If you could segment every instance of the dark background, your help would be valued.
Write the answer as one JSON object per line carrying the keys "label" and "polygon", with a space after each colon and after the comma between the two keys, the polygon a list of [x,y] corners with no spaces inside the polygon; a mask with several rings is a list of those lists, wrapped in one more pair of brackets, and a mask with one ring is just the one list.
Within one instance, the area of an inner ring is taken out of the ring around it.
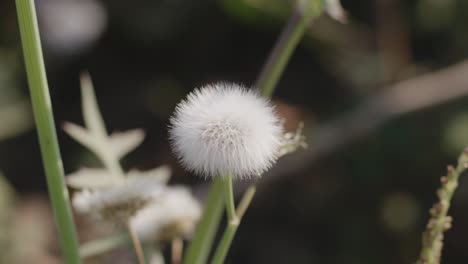
{"label": "dark background", "polygon": [[[320,143],[327,145],[345,138],[346,144],[306,159],[303,152],[314,151],[314,131],[331,120],[339,119],[373,99],[375,95],[392,88],[394,84],[462,62],[468,55],[468,2],[461,0],[377,0],[342,0],[343,6],[349,13],[349,23],[343,25],[324,15],[312,24],[300,46],[296,50],[274,94],[274,100],[289,129],[293,130],[301,120],[305,121],[309,148],[287,157],[259,182],[259,191],[240,228],[228,258],[229,263],[413,263],[419,255],[420,238],[428,217],[428,209],[436,199],[435,191],[448,164],[453,164],[468,141],[468,97],[461,96],[441,104],[433,104],[409,113],[395,115],[356,138],[348,139],[349,131],[342,129],[342,135]],[[126,168],[147,169],[168,163],[175,168],[171,182],[189,184],[201,191],[204,181],[179,168],[166,140],[168,119],[177,102],[195,87],[220,80],[253,84],[267,56],[293,9],[294,1],[232,0],[209,1],[179,0],[95,1],[36,0],[51,95],[58,127],[65,120],[82,124],[78,73],[87,69],[93,78],[99,103],[109,130],[145,129],[147,135],[144,144],[123,161]],[[31,116],[14,5],[14,1],[0,1],[0,169],[17,192],[18,209],[28,202],[42,200],[47,190]],[[465,263],[468,259],[468,210],[468,186],[462,176],[451,210],[455,225],[447,234],[443,256],[443,263]],[[85,164],[98,164],[95,158],[60,130],[58,134],[66,172],[70,172]],[[442,94],[448,87],[441,83],[438,91]],[[424,86],[418,88],[424,96]]]}

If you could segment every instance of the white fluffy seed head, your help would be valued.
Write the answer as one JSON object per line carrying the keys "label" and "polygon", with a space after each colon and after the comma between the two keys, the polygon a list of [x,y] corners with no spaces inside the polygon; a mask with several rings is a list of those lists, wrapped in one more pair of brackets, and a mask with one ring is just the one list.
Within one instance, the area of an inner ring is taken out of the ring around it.
{"label": "white fluffy seed head", "polygon": [[175,113],[170,122],[170,138],[173,150],[185,168],[205,177],[214,177],[229,174],[235,178],[248,178],[254,176],[258,176],[272,166],[277,159],[280,142],[282,127],[273,107],[268,100],[258,94],[239,85],[227,83],[218,83],[213,85],[208,85],[194,91],[176,107]]}

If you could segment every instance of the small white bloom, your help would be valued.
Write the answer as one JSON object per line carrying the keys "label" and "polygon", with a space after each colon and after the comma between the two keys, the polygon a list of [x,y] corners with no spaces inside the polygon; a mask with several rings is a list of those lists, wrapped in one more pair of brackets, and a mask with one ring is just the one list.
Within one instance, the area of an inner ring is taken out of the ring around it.
{"label": "small white bloom", "polygon": [[181,187],[167,187],[161,195],[156,198],[146,207],[138,212],[129,222],[141,240],[170,240],[175,237],[186,236],[190,235],[193,231],[197,222],[201,215],[201,208],[200,204],[193,196],[187,188]]}
{"label": "small white bloom", "polygon": [[243,87],[235,84],[222,83],[208,85],[189,94],[186,100],[182,101],[176,108],[174,116],[171,118],[170,137],[173,149],[184,167],[201,175],[213,177],[229,173],[235,178],[242,178],[254,176],[258,176],[272,166],[278,156],[282,127],[272,105],[254,91],[247,90]]}
{"label": "small white bloom", "polygon": [[109,188],[97,190],[90,190],[86,189],[79,192],[74,195],[71,203],[77,212],[95,214],[99,217],[105,220],[111,220],[118,223],[124,223],[132,216],[149,204],[157,195],[161,194],[163,187],[160,180],[153,178],[146,178],[142,177],[138,178],[134,177],[134,178],[127,180],[123,183]]}

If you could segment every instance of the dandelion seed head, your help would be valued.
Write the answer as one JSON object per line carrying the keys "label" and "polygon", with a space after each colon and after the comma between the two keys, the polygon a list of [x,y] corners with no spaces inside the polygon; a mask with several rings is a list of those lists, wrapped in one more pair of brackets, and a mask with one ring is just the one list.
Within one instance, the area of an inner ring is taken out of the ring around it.
{"label": "dandelion seed head", "polygon": [[207,177],[214,177],[229,173],[235,178],[246,178],[259,175],[271,167],[277,158],[280,144],[280,136],[282,132],[282,127],[273,107],[267,99],[263,98],[255,92],[236,84],[226,83],[218,83],[200,88],[189,94],[176,108],[174,116],[171,118],[170,137],[173,149],[184,167],[200,175]]}

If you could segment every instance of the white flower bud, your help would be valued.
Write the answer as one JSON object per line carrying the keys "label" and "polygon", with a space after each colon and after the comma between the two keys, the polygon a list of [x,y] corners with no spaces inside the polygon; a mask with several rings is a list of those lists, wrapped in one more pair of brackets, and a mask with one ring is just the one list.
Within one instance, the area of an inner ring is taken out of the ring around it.
{"label": "white flower bud", "polygon": [[173,149],[184,167],[198,174],[208,177],[222,176],[229,174],[235,178],[247,178],[253,176],[258,176],[272,166],[277,159],[281,140],[282,127],[273,107],[269,101],[253,91],[247,90],[243,87],[235,84],[225,83],[219,83],[212,85],[208,85],[189,94],[186,100],[182,101],[176,108],[174,116],[171,118],[170,137]]}

